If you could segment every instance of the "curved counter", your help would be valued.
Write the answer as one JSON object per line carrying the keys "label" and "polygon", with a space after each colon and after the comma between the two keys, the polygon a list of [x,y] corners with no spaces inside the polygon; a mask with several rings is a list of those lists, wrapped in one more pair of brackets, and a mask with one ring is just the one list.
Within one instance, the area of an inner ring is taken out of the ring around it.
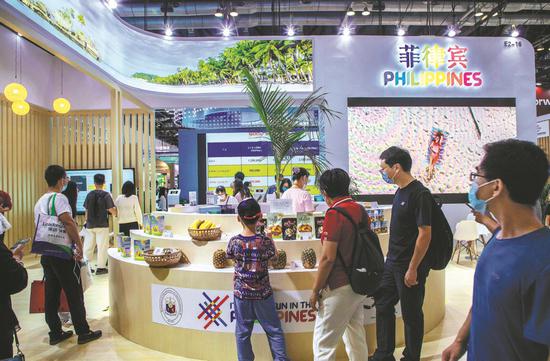
{"label": "curved counter", "polygon": [[[132,231],[132,239],[151,239],[151,247],[173,247],[182,249],[190,259],[191,264],[167,268],[150,268],[145,262],[122,257],[116,249],[109,249],[110,321],[114,329],[129,340],[151,349],[195,359],[216,361],[237,360],[234,332],[234,317],[232,300],[233,278],[233,268],[216,269],[212,265],[212,255],[215,250],[226,248],[229,236],[226,232],[220,241],[208,242],[194,242],[186,234],[185,229],[198,215],[181,215],[161,213],[166,216],[166,224],[175,237],[157,237],[145,234],[141,231]],[[295,361],[312,359],[312,337],[315,315],[310,309],[308,302],[316,271],[302,268],[299,258],[303,249],[312,247],[319,256],[320,240],[292,241],[276,241],[276,247],[286,251],[289,265],[284,270],[270,270],[270,279],[273,289],[278,312],[284,329],[289,357]],[[445,271],[431,272],[427,280],[425,308],[425,333],[436,327],[445,316]],[[257,360],[271,360],[267,339],[260,328],[256,325],[252,341]],[[372,298],[365,301],[365,324],[370,351],[375,349],[375,311],[372,305]],[[219,215],[206,215],[231,233],[235,228],[235,216]],[[397,343],[403,343],[403,324],[398,310],[397,319]],[[342,343],[338,351],[338,359],[346,359]],[[387,236],[381,235],[381,242],[387,244]]]}

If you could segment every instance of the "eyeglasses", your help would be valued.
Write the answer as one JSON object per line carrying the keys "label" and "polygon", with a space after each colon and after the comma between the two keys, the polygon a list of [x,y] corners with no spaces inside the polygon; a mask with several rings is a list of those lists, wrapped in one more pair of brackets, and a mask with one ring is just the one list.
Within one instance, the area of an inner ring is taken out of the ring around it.
{"label": "eyeglasses", "polygon": [[472,172],[471,174],[470,172],[470,181],[474,181],[478,178],[488,178],[485,175]]}

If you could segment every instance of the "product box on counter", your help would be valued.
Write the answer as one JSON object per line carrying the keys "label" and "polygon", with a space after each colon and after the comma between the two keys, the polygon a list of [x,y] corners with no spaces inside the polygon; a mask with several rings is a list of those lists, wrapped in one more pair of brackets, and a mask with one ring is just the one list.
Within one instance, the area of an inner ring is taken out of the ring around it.
{"label": "product box on counter", "polygon": [[321,239],[323,231],[323,225],[325,217],[324,215],[322,216],[315,216],[314,218],[315,238],[317,239]]}
{"label": "product box on counter", "polygon": [[131,238],[127,236],[124,236],[120,237],[120,243],[118,247],[121,255],[124,257],[130,257],[131,255]]}
{"label": "product box on counter", "polygon": [[124,233],[118,233],[116,237],[116,244],[117,250],[121,255],[123,252],[123,241]]}
{"label": "product box on counter", "polygon": [[282,222],[283,240],[296,240],[297,232],[297,218],[292,216],[286,216],[280,221]]}
{"label": "product box on counter", "polygon": [[267,216],[267,226],[270,231],[271,231],[271,235],[273,239],[279,240],[283,238],[283,232],[282,221],[283,215],[280,213],[269,213]]}
{"label": "product box on counter", "polygon": [[144,233],[149,234],[151,234],[151,226],[150,215],[148,214],[144,214],[143,217],[143,227]]}
{"label": "product box on counter", "polygon": [[151,249],[151,241],[149,240],[141,240],[135,239],[133,240],[134,246],[134,259],[137,260],[144,260],[144,256],[143,258],[144,252],[145,252]]}
{"label": "product box on counter", "polygon": [[151,228],[151,234],[157,236],[162,236],[165,229],[165,216],[156,216],[152,215],[150,216]]}
{"label": "product box on counter", "polygon": [[312,239],[313,235],[314,225],[315,220],[313,214],[314,213],[309,212],[297,213],[297,221],[298,227],[297,225],[298,237],[296,238],[303,240],[307,240]]}

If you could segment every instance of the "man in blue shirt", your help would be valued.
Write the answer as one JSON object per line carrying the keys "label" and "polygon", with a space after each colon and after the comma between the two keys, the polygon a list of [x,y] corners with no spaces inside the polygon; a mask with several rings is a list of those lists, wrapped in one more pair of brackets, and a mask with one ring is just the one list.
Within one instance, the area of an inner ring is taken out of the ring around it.
{"label": "man in blue shirt", "polygon": [[475,211],[482,213],[491,212],[500,225],[479,259],[474,279],[473,303],[469,314],[452,345],[443,352],[442,361],[457,361],[468,350],[468,361],[549,361],[550,333],[550,229],[544,227],[534,211],[535,204],[548,178],[549,164],[544,152],[533,143],[517,140],[505,140],[485,145],[485,155],[475,173],[471,173],[472,187],[468,198]]}

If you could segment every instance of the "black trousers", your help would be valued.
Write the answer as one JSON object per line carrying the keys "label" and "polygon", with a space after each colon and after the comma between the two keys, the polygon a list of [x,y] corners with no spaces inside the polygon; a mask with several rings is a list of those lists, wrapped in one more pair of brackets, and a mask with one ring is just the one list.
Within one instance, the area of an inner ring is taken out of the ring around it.
{"label": "black trousers", "polygon": [[56,337],[62,333],[62,325],[58,315],[58,310],[60,302],[61,290],[63,289],[67,298],[72,321],[77,335],[81,335],[90,332],[90,329],[86,319],[86,313],[82,286],[80,280],[80,268],[78,264],[75,260],[67,260],[55,257],[45,256],[41,256],[41,263],[44,269],[45,283],[45,318],[50,330],[50,337]]}
{"label": "black trousers", "polygon": [[395,338],[396,328],[395,305],[400,301],[404,325],[405,341],[405,348],[403,355],[406,361],[419,361],[422,347],[424,331],[424,317],[422,308],[425,294],[425,283],[429,270],[424,267],[418,270],[418,285],[408,288],[404,283],[404,277],[407,270],[391,266],[386,264],[380,287],[375,296],[377,336],[377,349],[375,355],[375,360],[393,360],[393,354],[395,350]]}
{"label": "black trousers", "polygon": [[6,329],[2,326],[0,329],[0,360],[1,360],[13,357],[13,344],[14,338],[13,334],[14,330],[13,329]]}
{"label": "black trousers", "polygon": [[138,222],[132,222],[130,223],[123,223],[119,224],[119,231],[120,233],[124,233],[125,236],[130,236],[130,230],[132,230],[139,229],[139,225]]}

